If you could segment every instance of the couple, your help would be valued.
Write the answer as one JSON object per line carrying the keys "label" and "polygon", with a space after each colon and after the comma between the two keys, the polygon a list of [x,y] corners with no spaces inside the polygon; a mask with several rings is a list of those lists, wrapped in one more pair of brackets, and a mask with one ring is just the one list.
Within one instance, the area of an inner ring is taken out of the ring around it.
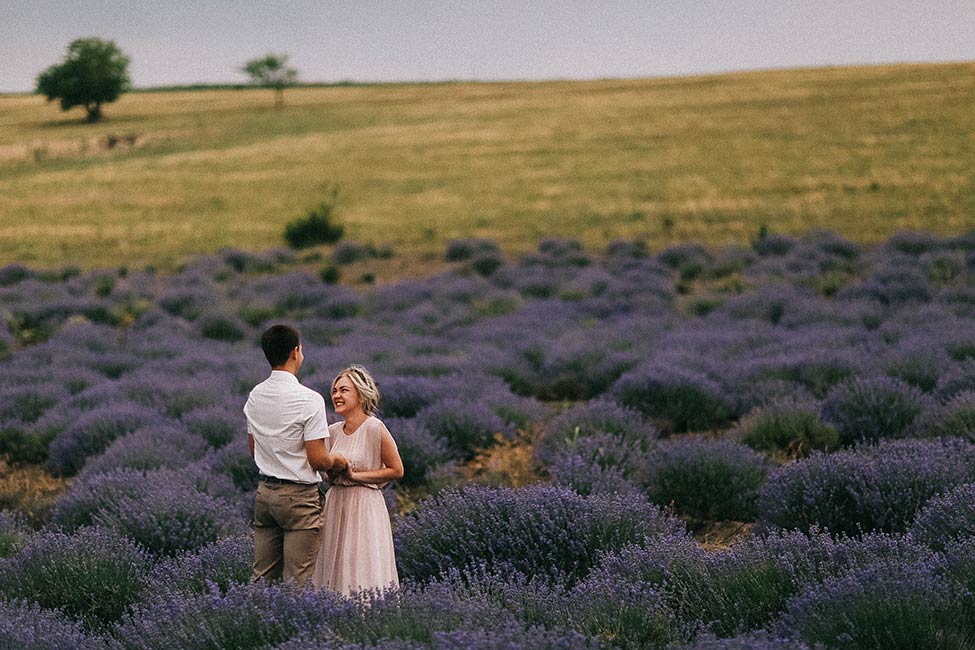
{"label": "couple", "polygon": [[[386,589],[398,585],[389,515],[381,489],[387,482],[403,477],[403,466],[395,443],[385,425],[374,416],[380,397],[374,380],[365,368],[353,365],[339,373],[331,385],[331,397],[335,411],[343,420],[327,426],[323,396],[299,383],[296,375],[304,360],[299,331],[286,325],[274,325],[262,334],[262,348],[272,369],[269,378],[253,388],[244,407],[251,455],[261,475],[254,507],[255,551],[252,579],[283,579],[316,586],[347,595],[366,589]],[[322,502],[319,472],[326,472],[331,486]]]}

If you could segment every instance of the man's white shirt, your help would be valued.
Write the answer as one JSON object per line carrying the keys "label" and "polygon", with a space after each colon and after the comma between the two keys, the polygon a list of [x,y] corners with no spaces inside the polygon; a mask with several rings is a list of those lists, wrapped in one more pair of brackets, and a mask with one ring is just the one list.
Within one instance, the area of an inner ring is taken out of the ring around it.
{"label": "man's white shirt", "polygon": [[296,376],[286,371],[272,370],[271,375],[252,390],[244,407],[248,433],[253,436],[255,445],[255,461],[261,474],[282,479],[304,483],[316,483],[321,481],[320,474],[309,465],[304,445],[305,441],[329,438],[324,399],[319,393],[300,384]]}

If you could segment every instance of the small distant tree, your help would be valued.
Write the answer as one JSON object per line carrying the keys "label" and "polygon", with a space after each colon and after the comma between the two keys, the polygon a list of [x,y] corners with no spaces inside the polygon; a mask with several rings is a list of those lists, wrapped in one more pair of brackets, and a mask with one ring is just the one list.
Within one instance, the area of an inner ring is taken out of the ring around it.
{"label": "small distant tree", "polygon": [[59,99],[63,112],[79,105],[85,109],[88,122],[96,122],[102,117],[102,104],[115,101],[131,86],[128,72],[129,58],[123,54],[114,42],[97,38],[80,38],[70,43],[63,63],[52,65],[37,76],[37,92],[46,96],[48,101]]}
{"label": "small distant tree", "polygon": [[252,82],[263,87],[270,88],[275,91],[275,107],[280,109],[283,105],[283,90],[297,81],[298,73],[296,69],[287,65],[289,59],[288,55],[270,53],[262,57],[248,61],[241,70],[251,77]]}

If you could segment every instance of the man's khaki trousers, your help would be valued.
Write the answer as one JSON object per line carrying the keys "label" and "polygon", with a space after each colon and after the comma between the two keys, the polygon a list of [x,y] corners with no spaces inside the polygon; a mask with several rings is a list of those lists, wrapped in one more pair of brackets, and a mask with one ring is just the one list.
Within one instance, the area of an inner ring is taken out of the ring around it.
{"label": "man's khaki trousers", "polygon": [[252,580],[263,579],[273,581],[282,580],[292,580],[299,583],[306,583],[311,579],[319,547],[319,537],[322,526],[323,500],[317,484],[308,485],[287,483],[276,484],[261,482],[256,492],[254,513],[255,551]]}

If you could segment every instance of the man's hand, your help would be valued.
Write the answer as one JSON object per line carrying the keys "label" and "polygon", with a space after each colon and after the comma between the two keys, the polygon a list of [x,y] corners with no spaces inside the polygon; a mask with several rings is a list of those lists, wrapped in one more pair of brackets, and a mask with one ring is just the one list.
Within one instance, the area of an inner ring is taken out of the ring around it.
{"label": "man's hand", "polygon": [[337,454],[331,455],[332,461],[332,465],[329,471],[341,472],[345,470],[349,467],[349,462],[346,458],[341,455]]}

